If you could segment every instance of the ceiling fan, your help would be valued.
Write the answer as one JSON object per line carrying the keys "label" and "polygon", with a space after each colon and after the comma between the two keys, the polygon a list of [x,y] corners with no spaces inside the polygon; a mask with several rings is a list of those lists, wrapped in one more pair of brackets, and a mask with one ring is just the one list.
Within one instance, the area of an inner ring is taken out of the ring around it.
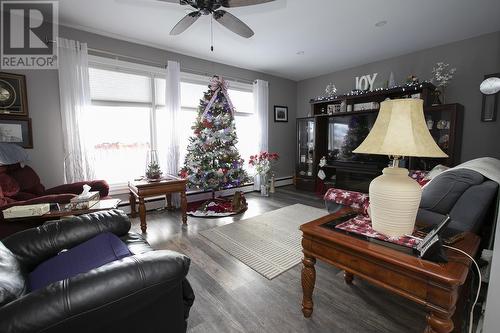
{"label": "ceiling fan", "polygon": [[170,32],[170,35],[179,35],[191,26],[202,15],[212,15],[213,18],[223,26],[233,32],[245,38],[249,38],[254,35],[253,30],[235,16],[225,10],[219,8],[229,8],[247,6],[260,4],[270,2],[275,0],[157,0],[164,2],[190,6],[195,9],[194,11],[189,13],[180,20],[173,28]]}

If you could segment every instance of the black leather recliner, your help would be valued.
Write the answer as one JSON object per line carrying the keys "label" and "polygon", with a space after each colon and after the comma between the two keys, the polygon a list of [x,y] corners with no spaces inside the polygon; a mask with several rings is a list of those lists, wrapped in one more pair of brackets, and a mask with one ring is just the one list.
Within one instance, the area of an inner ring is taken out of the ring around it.
{"label": "black leather recliner", "polygon": [[[106,231],[116,234],[126,243],[133,255],[110,263],[75,277],[54,283],[46,287],[30,293],[25,292],[20,297],[0,307],[0,332],[160,332],[185,332],[190,308],[194,300],[194,293],[186,277],[191,259],[181,254],[166,250],[153,250],[140,234],[128,233],[131,225],[127,216],[119,210],[98,212],[50,223],[39,227],[22,231],[5,238],[1,241],[12,253],[20,268],[17,276],[22,279],[40,263],[55,255],[64,249],[70,248]],[[0,266],[0,274],[13,274],[12,267]]]}

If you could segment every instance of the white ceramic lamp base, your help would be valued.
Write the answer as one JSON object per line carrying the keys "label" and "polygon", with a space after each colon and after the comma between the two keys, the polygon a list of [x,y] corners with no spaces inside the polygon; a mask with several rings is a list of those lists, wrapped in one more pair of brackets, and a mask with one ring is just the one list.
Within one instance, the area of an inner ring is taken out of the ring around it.
{"label": "white ceramic lamp base", "polygon": [[383,174],[372,181],[369,188],[370,206],[370,215],[372,222],[372,228],[376,231],[390,237],[397,237],[412,233],[415,223],[417,213],[421,198],[422,190],[418,183],[408,176],[408,170],[404,168],[392,167],[383,169]]}

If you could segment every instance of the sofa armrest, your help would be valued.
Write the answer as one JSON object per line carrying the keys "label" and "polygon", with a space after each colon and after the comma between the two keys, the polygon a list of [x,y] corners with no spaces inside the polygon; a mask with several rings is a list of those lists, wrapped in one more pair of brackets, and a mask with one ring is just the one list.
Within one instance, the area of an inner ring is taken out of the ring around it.
{"label": "sofa armrest", "polygon": [[[0,308],[0,332],[57,332],[61,331],[72,332],[99,332],[106,325],[105,321],[112,321],[131,317],[139,304],[146,305],[165,295],[171,296],[174,289],[174,298],[166,301],[179,303],[178,311],[175,315],[180,322],[184,323],[185,310],[186,302],[183,290],[184,280],[190,266],[190,259],[184,255],[171,251],[164,250],[149,252],[115,261],[75,277],[54,283],[44,288],[26,295]],[[110,316],[103,320],[92,320],[100,313],[105,313]],[[165,316],[173,314],[165,312]]]}
{"label": "sofa armrest", "polygon": [[87,181],[77,182],[69,184],[65,184],[58,186],[45,190],[45,194],[61,194],[65,193],[80,194],[83,190],[83,185],[88,185],[91,187],[91,191],[98,191],[101,198],[107,197],[109,193],[109,187],[108,183],[104,180],[94,180],[92,181]]}
{"label": "sofa armrest", "polygon": [[38,227],[25,230],[6,237],[2,241],[6,247],[10,249],[25,268],[30,271],[40,263],[55,255],[61,251],[75,246],[103,232],[107,231],[119,236],[127,234],[131,226],[130,220],[124,212],[119,210],[110,210],[108,211],[101,211],[69,218],[52,223],[48,223]]}

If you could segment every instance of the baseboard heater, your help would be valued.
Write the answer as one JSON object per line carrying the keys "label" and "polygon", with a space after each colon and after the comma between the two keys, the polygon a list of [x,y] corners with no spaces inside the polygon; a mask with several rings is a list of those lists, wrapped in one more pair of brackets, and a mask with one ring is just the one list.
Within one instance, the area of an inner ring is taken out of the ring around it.
{"label": "baseboard heater", "polygon": [[[186,195],[188,202],[192,202],[200,200],[204,200],[210,198],[212,192],[208,190],[198,190],[194,191],[187,191]],[[258,191],[253,189],[254,182],[250,182],[252,183],[247,183],[241,187],[228,189],[215,192],[220,196],[228,196],[239,190],[245,193],[256,192]],[[293,176],[287,177],[276,178],[276,187],[288,186],[293,184]],[[146,204],[165,201],[165,196],[160,196],[144,200]],[[126,207],[130,207],[129,202],[124,200],[119,204],[118,208]],[[149,211],[155,210],[162,207],[152,207],[146,210]],[[197,198],[194,200],[190,200],[188,199],[195,197]]]}

